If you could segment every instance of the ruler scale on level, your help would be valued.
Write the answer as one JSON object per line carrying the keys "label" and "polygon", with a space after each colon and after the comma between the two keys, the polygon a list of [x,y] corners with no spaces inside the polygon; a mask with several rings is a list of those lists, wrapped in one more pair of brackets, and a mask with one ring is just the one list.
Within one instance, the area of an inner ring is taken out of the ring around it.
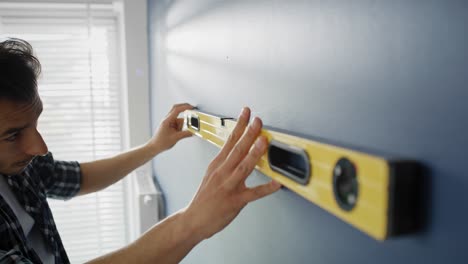
{"label": "ruler scale on level", "polygon": [[[416,161],[396,159],[390,159],[359,151],[316,141],[268,129],[263,129],[261,134],[267,138],[269,143],[268,151],[257,164],[256,169],[303,197],[378,240],[384,240],[393,236],[415,232],[420,228],[419,201],[421,174],[420,166]],[[221,148],[228,138],[235,126],[237,121],[232,118],[220,117],[195,110],[186,110],[185,115],[185,125],[189,131]]]}

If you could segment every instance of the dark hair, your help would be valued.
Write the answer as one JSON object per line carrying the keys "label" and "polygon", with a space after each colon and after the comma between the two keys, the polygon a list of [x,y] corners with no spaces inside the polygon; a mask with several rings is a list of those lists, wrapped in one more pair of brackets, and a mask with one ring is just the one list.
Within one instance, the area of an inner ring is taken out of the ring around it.
{"label": "dark hair", "polygon": [[12,38],[0,42],[0,100],[3,99],[19,102],[31,102],[37,95],[37,79],[41,71],[41,66],[39,61],[33,54],[32,46],[26,41],[19,39]]}

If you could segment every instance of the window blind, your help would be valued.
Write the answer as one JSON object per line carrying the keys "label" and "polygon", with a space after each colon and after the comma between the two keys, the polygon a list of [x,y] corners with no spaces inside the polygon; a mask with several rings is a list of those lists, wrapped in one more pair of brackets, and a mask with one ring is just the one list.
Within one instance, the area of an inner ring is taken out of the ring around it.
{"label": "window blind", "polygon": [[[113,155],[122,150],[121,93],[120,74],[118,14],[112,3],[89,4],[17,3],[0,3],[0,33],[2,37],[15,37],[24,39],[31,43],[42,65],[42,73],[38,86],[45,110],[39,120],[39,129],[55,159],[68,160],[89,161]],[[124,184],[120,182],[98,193],[75,198],[66,202],[49,199],[56,223],[66,249],[72,263],[81,263],[119,248],[127,244],[125,194]]]}

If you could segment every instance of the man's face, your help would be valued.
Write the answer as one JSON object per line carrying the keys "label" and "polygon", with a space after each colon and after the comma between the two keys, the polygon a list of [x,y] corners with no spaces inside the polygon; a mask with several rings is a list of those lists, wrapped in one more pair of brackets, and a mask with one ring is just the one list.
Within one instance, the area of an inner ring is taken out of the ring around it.
{"label": "man's face", "polygon": [[42,103],[38,95],[32,102],[26,103],[18,103],[0,99],[0,174],[13,175],[22,172],[26,166],[30,163],[35,156],[46,154],[48,150],[46,145],[37,129],[37,121],[42,111]]}

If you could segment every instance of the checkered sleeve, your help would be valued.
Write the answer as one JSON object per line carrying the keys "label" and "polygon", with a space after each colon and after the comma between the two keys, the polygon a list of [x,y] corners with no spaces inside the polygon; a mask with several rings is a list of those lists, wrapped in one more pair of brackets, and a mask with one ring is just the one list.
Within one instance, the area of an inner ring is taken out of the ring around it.
{"label": "checkered sleeve", "polygon": [[79,192],[81,185],[81,171],[80,164],[75,161],[60,161],[54,160],[52,153],[48,152],[45,156],[37,157],[34,162],[39,170],[39,177],[45,189],[46,195],[49,197],[57,199],[67,200],[75,196]]}
{"label": "checkered sleeve", "polygon": [[32,262],[22,256],[21,252],[14,250],[6,251],[0,250],[0,264],[32,264]]}

